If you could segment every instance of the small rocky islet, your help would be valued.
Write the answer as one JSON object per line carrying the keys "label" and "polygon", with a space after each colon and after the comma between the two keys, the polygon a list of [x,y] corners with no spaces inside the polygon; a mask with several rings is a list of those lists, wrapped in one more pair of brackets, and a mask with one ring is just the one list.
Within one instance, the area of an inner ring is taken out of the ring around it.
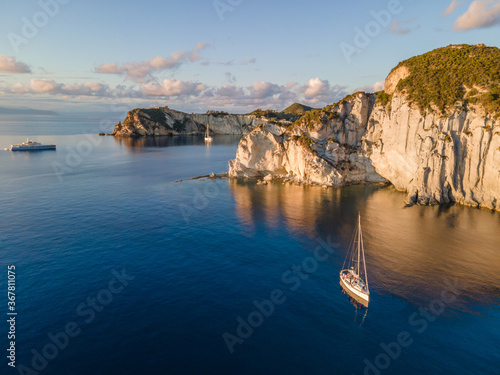
{"label": "small rocky islet", "polygon": [[396,189],[408,192],[408,203],[425,205],[455,202],[466,205],[500,210],[500,57],[500,49],[483,45],[463,45],[440,48],[399,63],[386,78],[384,91],[373,93],[358,92],[321,109],[313,109],[297,103],[281,112],[257,110],[249,114],[241,115],[210,111],[205,114],[184,113],[164,107],[131,110],[123,122],[116,125],[112,135],[119,137],[204,134],[208,124],[213,134],[233,134],[242,136],[234,161],[230,159],[228,176],[233,178],[284,179],[292,182],[328,186],[336,186],[354,183],[391,183]]}

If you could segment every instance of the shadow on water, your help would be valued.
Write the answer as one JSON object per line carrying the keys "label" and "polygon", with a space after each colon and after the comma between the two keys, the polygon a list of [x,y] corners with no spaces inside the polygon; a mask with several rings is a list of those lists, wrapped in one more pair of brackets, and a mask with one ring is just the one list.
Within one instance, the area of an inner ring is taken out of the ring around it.
{"label": "shadow on water", "polygon": [[331,236],[342,245],[338,255],[343,260],[353,231],[357,212],[361,213],[366,256],[371,289],[380,294],[388,294],[420,305],[439,298],[448,285],[457,283],[461,290],[457,305],[464,306],[471,303],[487,304],[497,302],[500,297],[500,252],[497,247],[500,240],[500,213],[454,205],[448,206],[404,207],[405,194],[398,192],[392,187],[361,185],[327,189],[316,187],[277,183],[257,186],[254,182],[228,181],[236,204],[236,214],[250,236],[255,232],[255,227],[260,224],[273,228],[285,227],[292,237],[296,233],[305,234],[311,238]]}

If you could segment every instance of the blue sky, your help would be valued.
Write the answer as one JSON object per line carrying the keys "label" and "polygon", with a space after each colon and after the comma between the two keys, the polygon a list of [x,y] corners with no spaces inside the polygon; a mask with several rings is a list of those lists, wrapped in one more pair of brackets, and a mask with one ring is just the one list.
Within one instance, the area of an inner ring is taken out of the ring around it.
{"label": "blue sky", "polygon": [[281,1],[241,0],[133,1],[107,2],[92,0],[5,0],[2,5],[2,22],[0,26],[0,106],[7,107],[25,106],[62,112],[81,111],[111,112],[119,109],[165,105],[185,111],[201,112],[212,109],[244,113],[259,108],[282,109],[296,101],[318,107],[331,103],[358,89],[369,91],[380,90],[389,71],[401,60],[443,46],[462,43],[500,46],[500,0],[456,1],[412,1],[408,0],[372,1]]}

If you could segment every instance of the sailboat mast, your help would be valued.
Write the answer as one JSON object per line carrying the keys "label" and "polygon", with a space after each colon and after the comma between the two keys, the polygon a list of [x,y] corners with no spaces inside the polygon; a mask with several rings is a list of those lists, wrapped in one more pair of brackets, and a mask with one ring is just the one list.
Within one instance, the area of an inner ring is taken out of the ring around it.
{"label": "sailboat mast", "polygon": [[366,264],[364,252],[364,248],[361,231],[361,223],[359,223],[359,229],[361,236],[361,248],[363,257],[364,273],[365,271],[364,277],[366,285],[366,289],[369,290],[368,280],[367,277]]}
{"label": "sailboat mast", "polygon": [[359,220],[358,229],[358,249],[357,266],[357,274],[359,277],[360,273],[359,263],[360,261],[360,250],[361,232],[361,227],[360,216],[358,213],[358,222]]}

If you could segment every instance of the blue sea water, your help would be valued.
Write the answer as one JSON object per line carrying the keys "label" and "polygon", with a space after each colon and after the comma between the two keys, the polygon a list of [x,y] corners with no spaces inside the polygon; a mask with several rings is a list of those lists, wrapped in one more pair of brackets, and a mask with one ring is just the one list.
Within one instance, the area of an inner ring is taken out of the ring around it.
{"label": "blue sea water", "polygon": [[[500,374],[500,214],[489,211],[458,206],[442,207],[404,207],[405,195],[389,187],[362,185],[329,189],[274,183],[262,187],[251,181],[185,179],[196,176],[227,171],[227,161],[235,156],[238,137],[216,136],[211,146],[206,146],[201,136],[129,140],[97,136],[98,119],[5,119],[0,120],[0,148],[23,141],[27,134],[37,141],[57,144],[57,151],[30,153],[0,152],[0,297],[0,313],[4,315],[0,341],[4,354],[9,349],[7,314],[7,266],[16,266],[16,368],[10,368],[5,354],[0,364],[2,374],[269,374]],[[370,308],[362,310],[341,293],[338,279],[358,212],[361,213],[371,294]]]}

